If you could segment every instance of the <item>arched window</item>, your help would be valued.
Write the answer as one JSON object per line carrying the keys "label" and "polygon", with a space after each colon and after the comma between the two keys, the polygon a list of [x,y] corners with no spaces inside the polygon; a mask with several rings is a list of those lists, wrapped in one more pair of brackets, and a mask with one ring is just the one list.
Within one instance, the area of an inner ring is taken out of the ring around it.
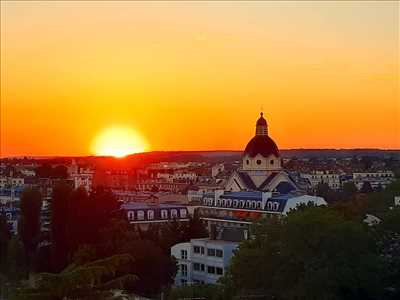
{"label": "arched window", "polygon": [[171,218],[177,218],[178,217],[178,213],[176,209],[172,209],[171,212]]}
{"label": "arched window", "polygon": [[164,219],[168,219],[168,211],[166,210],[161,210],[161,218]]}
{"label": "arched window", "polygon": [[256,161],[257,165],[261,165],[262,161],[260,160],[258,160]]}
{"label": "arched window", "polygon": [[270,160],[270,164],[273,165],[274,164],[274,160]]}
{"label": "arched window", "polygon": [[128,215],[127,213],[128,217],[129,220],[134,220],[134,211],[128,211]]}

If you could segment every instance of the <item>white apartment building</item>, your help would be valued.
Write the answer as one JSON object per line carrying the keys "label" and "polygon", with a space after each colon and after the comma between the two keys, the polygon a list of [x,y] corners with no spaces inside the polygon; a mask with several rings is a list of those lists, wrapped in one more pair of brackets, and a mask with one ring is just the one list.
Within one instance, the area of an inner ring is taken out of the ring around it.
{"label": "white apartment building", "polygon": [[300,174],[300,177],[309,180],[310,183],[312,188],[315,188],[318,184],[322,183],[326,183],[332,189],[340,189],[341,187],[340,174],[336,173],[333,173],[329,171],[314,171],[314,172],[307,174],[304,173]]}
{"label": "white apartment building", "polygon": [[174,256],[177,261],[178,269],[175,279],[175,285],[178,286],[194,284],[215,284],[220,277],[224,275],[234,254],[234,252],[238,247],[239,243],[230,241],[210,239],[211,238],[205,238],[203,239],[192,239],[190,242],[177,244],[171,248],[171,255]]}
{"label": "white apartment building", "polygon": [[395,180],[394,172],[390,171],[379,171],[375,172],[363,172],[353,173],[353,179],[354,183],[359,190],[363,186],[364,182],[368,182],[370,183],[372,188],[376,188],[380,185],[384,188],[389,184]]}

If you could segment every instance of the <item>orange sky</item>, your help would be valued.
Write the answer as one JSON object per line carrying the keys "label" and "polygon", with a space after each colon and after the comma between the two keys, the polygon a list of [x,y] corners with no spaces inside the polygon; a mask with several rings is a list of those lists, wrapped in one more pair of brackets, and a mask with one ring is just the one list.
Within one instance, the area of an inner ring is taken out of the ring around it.
{"label": "orange sky", "polygon": [[399,51],[399,2],[393,2],[232,2],[91,2],[66,1],[46,2],[1,1],[1,156],[18,155],[89,155],[95,137],[106,128],[117,126],[132,128],[147,140],[150,150],[187,150],[242,149],[253,135],[255,122],[262,106],[269,125],[270,134],[281,148],[400,148]]}

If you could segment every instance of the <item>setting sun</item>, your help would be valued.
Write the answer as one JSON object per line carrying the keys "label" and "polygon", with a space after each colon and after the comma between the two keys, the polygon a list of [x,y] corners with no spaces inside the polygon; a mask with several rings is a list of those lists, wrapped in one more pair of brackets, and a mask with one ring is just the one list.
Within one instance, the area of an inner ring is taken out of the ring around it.
{"label": "setting sun", "polygon": [[133,129],[121,127],[114,127],[103,130],[94,140],[92,146],[92,151],[97,155],[106,156],[123,157],[127,155],[140,152],[144,152],[147,148],[147,144],[143,138],[135,131]]}

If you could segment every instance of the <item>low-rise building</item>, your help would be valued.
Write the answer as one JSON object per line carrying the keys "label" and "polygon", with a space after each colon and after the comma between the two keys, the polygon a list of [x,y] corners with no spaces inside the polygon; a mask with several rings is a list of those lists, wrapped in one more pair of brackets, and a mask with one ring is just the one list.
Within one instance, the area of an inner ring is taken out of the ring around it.
{"label": "low-rise building", "polygon": [[220,227],[249,227],[255,221],[263,217],[278,217],[286,215],[290,211],[295,209],[300,205],[306,205],[310,203],[318,206],[323,205],[327,205],[326,201],[321,197],[306,195],[299,193],[294,193],[282,194],[270,192],[254,191],[228,192],[230,191],[217,190],[213,193],[209,193],[204,195],[202,202],[197,209],[196,212],[201,219],[207,224],[209,229],[213,225]]}
{"label": "low-rise building", "polygon": [[331,189],[335,189],[336,190],[341,188],[341,185],[340,174],[328,171],[314,171],[312,172],[307,174],[303,173],[300,175],[302,178],[307,179],[310,183],[312,188],[316,188],[318,184],[323,183],[327,184]]}
{"label": "low-rise building", "polygon": [[[171,254],[177,261],[178,270],[175,279],[175,285],[178,286],[194,284],[213,284],[217,283],[218,279],[225,274],[236,249],[238,248],[240,241],[247,237],[243,236],[236,239],[226,239],[223,236],[198,239],[193,239],[186,243],[175,244],[171,249]],[[224,231],[230,231],[233,229],[225,228]]]}
{"label": "low-rise building", "polygon": [[374,189],[380,186],[384,188],[395,180],[394,172],[390,171],[378,171],[376,172],[361,172],[353,173],[353,181],[357,188],[361,189],[364,183],[365,182],[369,182],[372,188]]}

